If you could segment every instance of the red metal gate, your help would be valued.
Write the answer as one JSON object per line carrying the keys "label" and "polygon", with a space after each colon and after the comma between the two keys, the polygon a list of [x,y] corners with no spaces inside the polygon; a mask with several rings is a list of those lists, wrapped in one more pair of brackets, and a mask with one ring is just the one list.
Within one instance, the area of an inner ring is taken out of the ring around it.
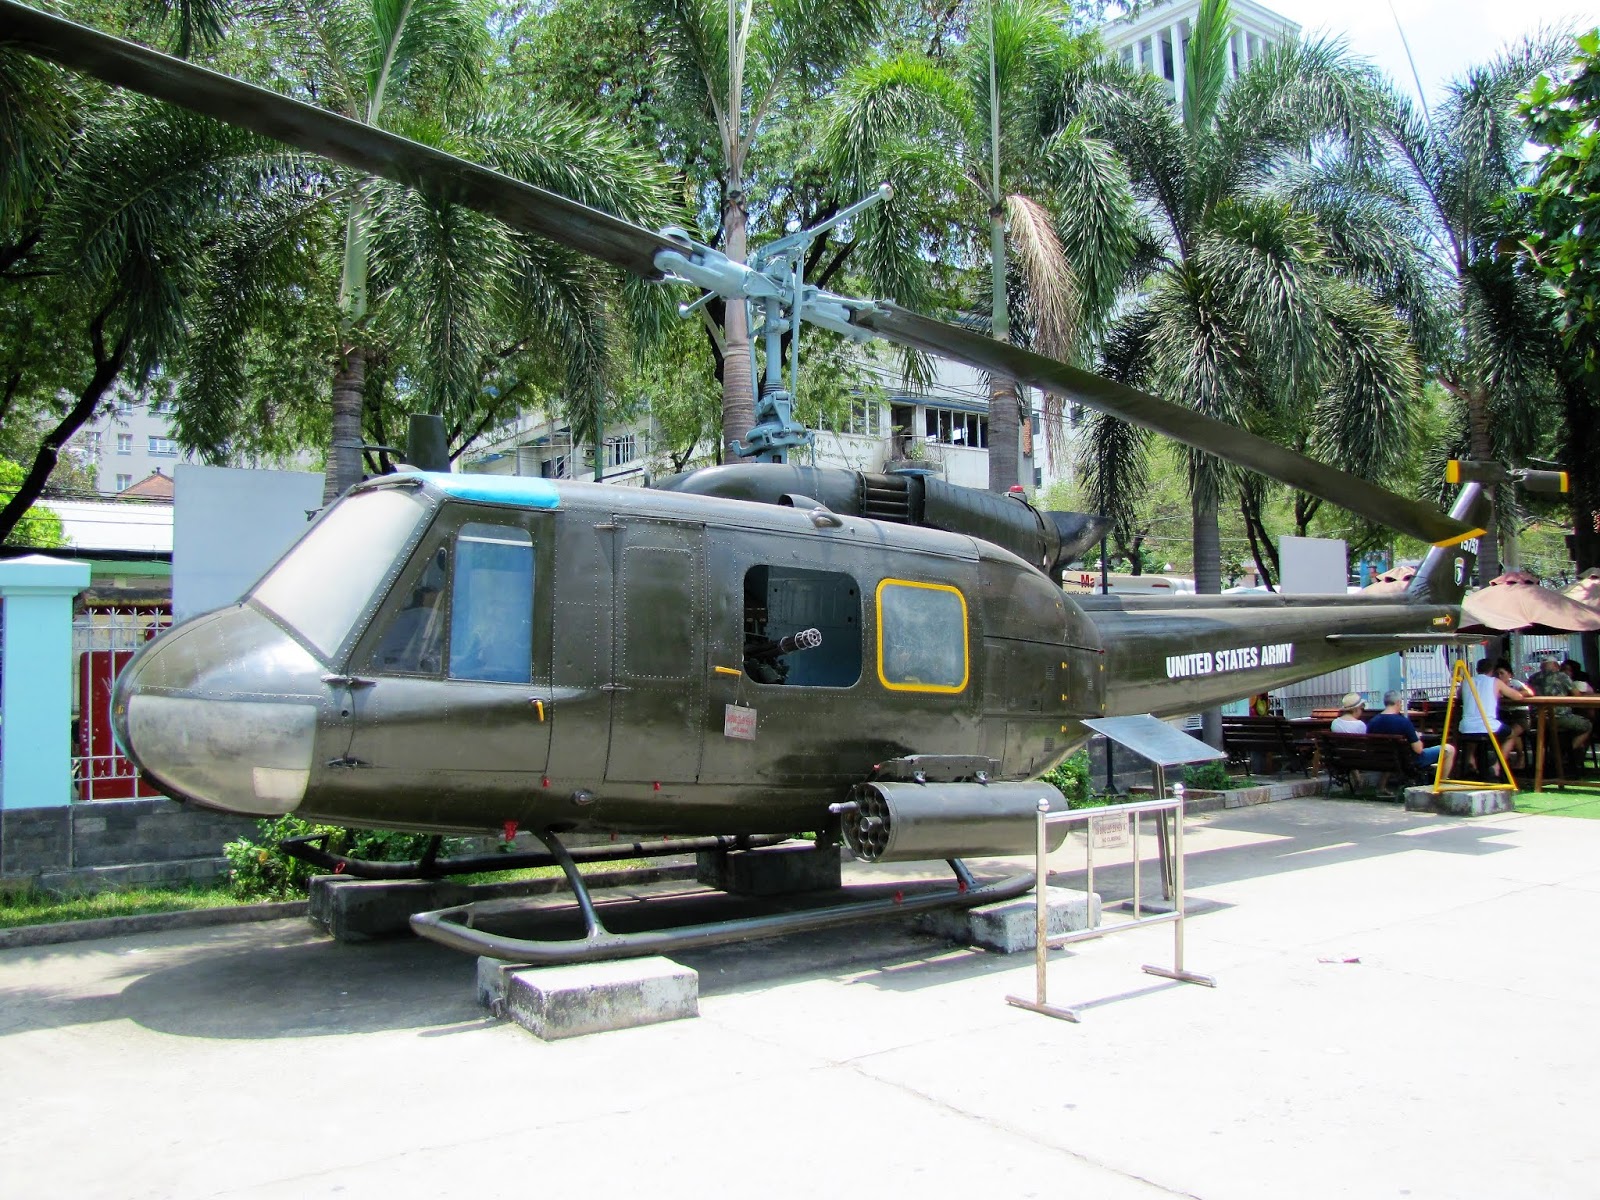
{"label": "red metal gate", "polygon": [[111,717],[114,680],[138,648],[170,625],[170,607],[160,606],[120,607],[98,605],[85,607],[74,619],[74,641],[77,654],[77,693],[78,707],[74,743],[74,776],[79,800],[105,800],[156,796],[161,794],[140,779],[132,763],[122,755],[115,742]]}

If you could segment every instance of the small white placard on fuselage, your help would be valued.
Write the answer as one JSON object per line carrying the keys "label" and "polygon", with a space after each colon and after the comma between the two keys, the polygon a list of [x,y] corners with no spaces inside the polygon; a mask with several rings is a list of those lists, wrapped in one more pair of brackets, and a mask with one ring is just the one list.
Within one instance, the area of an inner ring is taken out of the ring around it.
{"label": "small white placard on fuselage", "polygon": [[725,737],[746,740],[755,740],[757,728],[757,709],[728,703],[725,707],[725,716],[724,733]]}

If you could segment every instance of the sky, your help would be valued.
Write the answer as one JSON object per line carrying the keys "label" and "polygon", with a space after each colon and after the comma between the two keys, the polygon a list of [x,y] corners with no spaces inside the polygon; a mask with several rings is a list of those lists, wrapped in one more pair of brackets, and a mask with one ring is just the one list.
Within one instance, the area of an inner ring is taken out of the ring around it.
{"label": "sky", "polygon": [[1513,42],[1542,27],[1592,28],[1600,24],[1600,2],[1589,0],[1348,0],[1333,4],[1323,0],[1257,0],[1266,7],[1300,24],[1304,35],[1323,32],[1346,35],[1351,49],[1374,62],[1398,83],[1410,87],[1412,75],[1395,21],[1403,28],[1430,104],[1440,98],[1448,81],[1475,65],[1489,60]]}

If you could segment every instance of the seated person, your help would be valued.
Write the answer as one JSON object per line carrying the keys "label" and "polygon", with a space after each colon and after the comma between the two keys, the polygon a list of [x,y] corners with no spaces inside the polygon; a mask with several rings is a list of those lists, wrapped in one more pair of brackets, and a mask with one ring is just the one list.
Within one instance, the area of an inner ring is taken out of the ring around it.
{"label": "seated person", "polygon": [[1509,660],[1503,657],[1496,660],[1493,673],[1499,684],[1504,685],[1499,691],[1502,698],[1508,702],[1500,708],[1500,718],[1505,732],[1502,738],[1502,747],[1509,761],[1515,766],[1521,766],[1524,747],[1524,736],[1533,724],[1528,708],[1516,701],[1535,694],[1530,686],[1515,677]]}
{"label": "seated person", "polygon": [[1591,694],[1595,691],[1591,680],[1576,660],[1568,658],[1561,662],[1560,671],[1569,676],[1575,687],[1576,693],[1585,694]]}
{"label": "seated person", "polygon": [[[1366,727],[1369,734],[1389,734],[1404,736],[1413,755],[1413,774],[1417,776],[1433,771],[1442,756],[1444,760],[1443,778],[1449,778],[1454,760],[1455,748],[1446,744],[1425,748],[1414,724],[1402,709],[1403,696],[1398,690],[1385,691],[1383,711],[1369,720]],[[1379,784],[1381,790],[1386,780],[1380,779]]]}
{"label": "seated person", "polygon": [[[1569,738],[1573,759],[1581,762],[1583,748],[1588,742],[1592,727],[1590,720],[1577,714],[1570,707],[1562,706],[1554,709],[1550,717],[1558,733],[1558,746],[1562,738]],[[1554,657],[1542,659],[1540,671],[1530,678],[1529,684],[1533,692],[1541,696],[1570,696],[1580,693],[1572,678],[1560,669],[1560,665]]]}
{"label": "seated person", "polygon": [[1341,700],[1338,717],[1331,722],[1330,731],[1336,733],[1363,734],[1368,733],[1368,728],[1362,717],[1365,707],[1363,697],[1358,693],[1351,692],[1345,695]]}
{"label": "seated person", "polygon": [[1494,661],[1485,656],[1476,663],[1473,675],[1464,680],[1461,686],[1459,701],[1460,714],[1459,731],[1471,744],[1474,772],[1488,772],[1491,776],[1499,774],[1499,757],[1491,754],[1485,762],[1478,762],[1477,745],[1487,742],[1491,736],[1501,745],[1503,753],[1508,747],[1520,745],[1520,727],[1500,719],[1499,704],[1502,697],[1515,701],[1524,698],[1524,693],[1494,675]]}

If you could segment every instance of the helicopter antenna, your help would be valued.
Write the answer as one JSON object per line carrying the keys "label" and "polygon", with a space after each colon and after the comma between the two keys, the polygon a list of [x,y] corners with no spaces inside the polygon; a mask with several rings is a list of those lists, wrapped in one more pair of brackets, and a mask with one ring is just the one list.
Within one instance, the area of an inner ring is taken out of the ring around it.
{"label": "helicopter antenna", "polygon": [[[734,451],[740,458],[785,463],[791,450],[814,445],[814,433],[793,419],[792,409],[798,395],[800,326],[807,319],[862,341],[854,326],[841,327],[822,317],[824,308],[837,309],[839,299],[806,284],[803,267],[810,247],[818,236],[874,205],[893,197],[892,186],[884,182],[872,193],[816,225],[790,233],[753,251],[747,269],[729,303],[748,303],[753,299],[760,301],[763,319],[759,334],[766,342],[766,368],[755,410],[756,422],[744,442],[734,441]],[[687,318],[701,311],[715,295],[729,296],[726,279],[697,277],[686,269],[672,270],[670,274],[709,289],[696,302],[679,306],[679,316]],[[782,337],[791,336],[787,386],[783,377]],[[669,235],[682,238],[694,251],[704,254],[709,249],[691,242],[677,229]],[[824,314],[836,322],[839,316],[830,311]],[[689,261],[672,266],[690,268]],[[706,274],[702,259],[700,275]]]}

